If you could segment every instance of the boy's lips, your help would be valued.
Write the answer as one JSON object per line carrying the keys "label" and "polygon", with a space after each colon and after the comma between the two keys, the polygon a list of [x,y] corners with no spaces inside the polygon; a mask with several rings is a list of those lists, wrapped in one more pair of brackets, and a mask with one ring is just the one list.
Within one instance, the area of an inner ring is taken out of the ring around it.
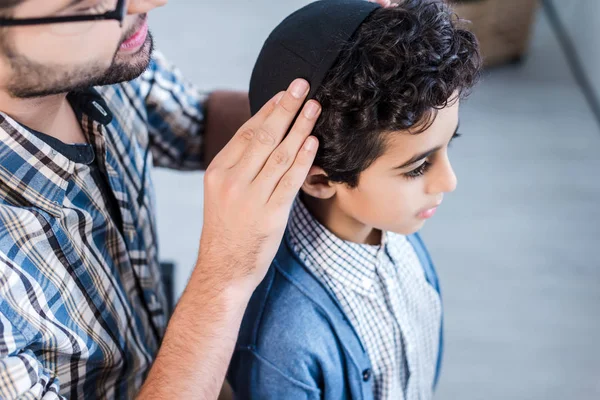
{"label": "boy's lips", "polygon": [[441,204],[441,200],[438,204],[433,207],[432,207],[425,209],[418,213],[418,217],[422,219],[428,219],[432,218],[435,214],[438,208]]}
{"label": "boy's lips", "polygon": [[437,210],[437,207],[432,208],[421,212],[417,215],[422,219],[428,219],[432,218],[435,214]]}

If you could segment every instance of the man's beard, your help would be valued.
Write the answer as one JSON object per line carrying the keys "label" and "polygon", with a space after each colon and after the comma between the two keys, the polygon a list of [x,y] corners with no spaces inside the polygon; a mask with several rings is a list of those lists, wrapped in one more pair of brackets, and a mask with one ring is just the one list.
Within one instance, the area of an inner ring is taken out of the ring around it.
{"label": "man's beard", "polygon": [[129,56],[126,62],[118,61],[118,48],[109,68],[99,68],[95,62],[68,69],[64,66],[52,65],[42,65],[14,52],[6,52],[13,73],[13,77],[6,86],[6,90],[12,97],[24,99],[40,97],[87,90],[91,87],[115,84],[131,80],[137,78],[148,68],[154,46],[152,35],[149,32],[145,43],[137,53]]}

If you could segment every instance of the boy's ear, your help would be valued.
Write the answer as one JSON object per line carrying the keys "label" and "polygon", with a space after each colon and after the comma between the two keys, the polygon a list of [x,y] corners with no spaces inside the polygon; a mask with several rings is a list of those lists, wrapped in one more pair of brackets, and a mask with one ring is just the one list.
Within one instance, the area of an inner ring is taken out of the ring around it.
{"label": "boy's ear", "polygon": [[330,181],[325,171],[321,168],[316,166],[312,166],[306,179],[301,189],[309,196],[321,199],[328,199],[334,196],[336,192],[336,185],[331,182]]}

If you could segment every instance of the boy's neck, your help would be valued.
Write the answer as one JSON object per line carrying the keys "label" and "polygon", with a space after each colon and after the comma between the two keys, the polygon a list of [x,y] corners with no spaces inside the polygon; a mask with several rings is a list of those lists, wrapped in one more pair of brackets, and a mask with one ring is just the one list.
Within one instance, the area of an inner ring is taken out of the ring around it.
{"label": "boy's neck", "polygon": [[318,199],[301,193],[300,198],[304,205],[316,220],[336,236],[343,240],[359,244],[380,245],[382,238],[382,232],[364,224],[351,217],[342,211],[337,205],[335,196],[330,199]]}

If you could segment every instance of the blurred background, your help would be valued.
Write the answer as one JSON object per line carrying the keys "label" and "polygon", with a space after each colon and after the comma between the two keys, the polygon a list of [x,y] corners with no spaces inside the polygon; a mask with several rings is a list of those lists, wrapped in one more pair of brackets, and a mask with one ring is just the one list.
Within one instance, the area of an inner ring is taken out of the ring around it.
{"label": "blurred background", "polygon": [[[444,368],[436,399],[563,399],[600,400],[600,153],[600,0],[548,0],[539,4],[533,0],[472,0],[456,5],[460,15],[473,20],[472,28],[480,38],[489,67],[482,82],[462,108],[461,129],[463,136],[452,148],[452,160],[459,179],[459,189],[449,197],[435,219],[427,225],[424,234],[440,274],[444,292],[447,341]],[[285,16],[310,1],[229,0],[223,1],[176,0],[151,15],[151,25],[158,47],[181,68],[188,79],[208,91],[221,88],[246,90],[253,64],[267,35]],[[202,222],[202,174],[153,171],[157,191],[159,233],[162,259],[176,262],[175,296],[182,292],[196,258]]]}

